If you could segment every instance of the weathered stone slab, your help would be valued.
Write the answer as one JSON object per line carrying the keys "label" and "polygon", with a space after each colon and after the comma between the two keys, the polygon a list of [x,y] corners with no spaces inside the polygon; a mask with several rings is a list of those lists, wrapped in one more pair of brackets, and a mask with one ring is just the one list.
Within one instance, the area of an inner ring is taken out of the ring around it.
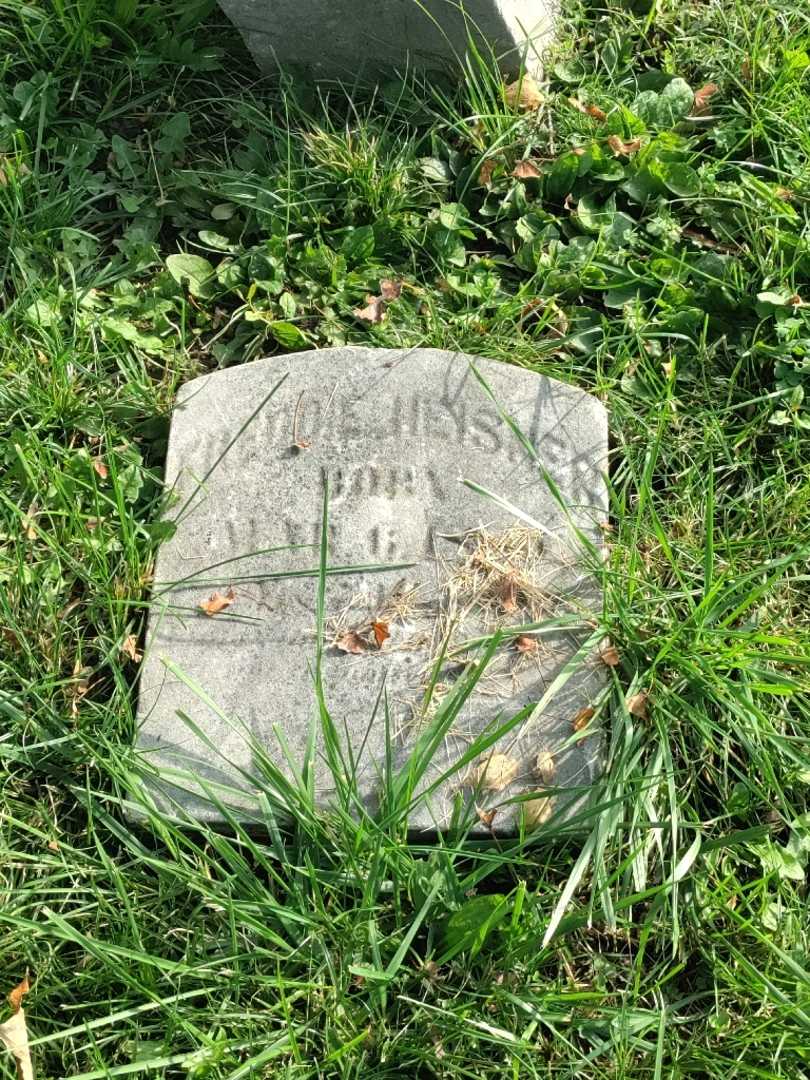
{"label": "weathered stone slab", "polygon": [[359,76],[391,76],[415,67],[445,71],[451,66],[458,66],[467,53],[470,35],[487,58],[493,54],[504,71],[516,72],[525,56],[529,72],[539,70],[539,54],[548,39],[553,22],[551,0],[412,0],[220,0],[221,6],[241,32],[258,65],[267,71],[294,66],[307,68],[314,76],[354,80]]}
{"label": "weathered stone slab", "polygon": [[[598,773],[601,739],[578,729],[605,686],[604,666],[589,657],[556,692],[551,685],[591,632],[589,613],[601,599],[578,557],[572,525],[599,547],[607,511],[605,483],[607,432],[605,409],[594,397],[528,370],[443,351],[343,348],[266,359],[193,380],[181,389],[173,418],[165,481],[175,494],[176,534],[160,548],[140,691],[138,748],[144,759],[163,773],[158,787],[202,817],[219,816],[199,799],[199,783],[235,786],[243,793],[227,800],[253,813],[258,765],[246,729],[287,778],[301,765],[317,711],[314,688],[319,548],[325,480],[329,485],[329,567],[393,566],[381,571],[327,575],[323,672],[326,701],[362,798],[372,808],[380,799],[387,759],[397,769],[407,761],[419,734],[451,697],[479,652],[463,644],[496,630],[567,618],[567,628],[505,639],[438,749],[420,791],[460,760],[478,734],[544,702],[488,751],[510,759],[504,776],[500,757],[480,784],[482,757],[470,763],[416,806],[409,820],[415,829],[446,829],[459,803],[498,810],[491,823],[496,832],[514,830],[519,807],[503,803],[538,786],[560,788],[549,808],[565,814]],[[319,736],[315,783],[318,800],[328,807],[336,786]],[[504,414],[520,428],[566,504],[562,507]],[[230,598],[231,604],[214,617],[199,610],[215,593]],[[525,519],[461,482],[466,478],[519,508]],[[443,647],[448,649],[428,705],[424,694]],[[276,394],[259,409],[273,384],[287,375]],[[190,773],[171,786],[172,769]],[[385,700],[391,729],[386,738]]]}

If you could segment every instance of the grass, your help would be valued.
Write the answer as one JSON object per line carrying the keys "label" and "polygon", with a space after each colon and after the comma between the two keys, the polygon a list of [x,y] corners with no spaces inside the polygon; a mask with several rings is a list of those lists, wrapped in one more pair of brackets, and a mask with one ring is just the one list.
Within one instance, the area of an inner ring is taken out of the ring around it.
{"label": "grass", "polygon": [[[808,421],[810,132],[810,15],[801,4],[698,3],[570,5],[542,110],[516,112],[499,85],[473,66],[462,86],[390,81],[375,93],[259,78],[211,6],[5,0],[0,6],[0,712],[0,956],[7,989],[32,972],[27,1012],[38,1076],[339,1077],[798,1077],[810,1075],[808,583]],[[613,527],[603,622],[621,656],[605,717],[610,759],[590,828],[578,838],[532,836],[484,849],[453,836],[435,845],[403,844],[401,821],[315,815],[305,798],[290,798],[291,822],[269,815],[267,836],[182,830],[157,816],[135,828],[122,812],[132,771],[134,665],[123,648],[142,629],[154,552],[168,418],[176,386],[196,373],[258,355],[346,342],[455,347],[556,375],[602,396],[611,411]],[[356,317],[384,277],[404,286],[379,324]],[[717,85],[696,116],[692,90]],[[513,178],[524,159],[541,175]]]}

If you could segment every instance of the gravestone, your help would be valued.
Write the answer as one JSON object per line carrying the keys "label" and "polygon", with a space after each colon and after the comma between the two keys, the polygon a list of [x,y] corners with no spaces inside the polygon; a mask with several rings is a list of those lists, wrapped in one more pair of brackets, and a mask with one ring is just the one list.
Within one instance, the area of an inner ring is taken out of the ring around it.
{"label": "gravestone", "polygon": [[[599,591],[580,554],[583,536],[598,559],[607,511],[605,482],[607,430],[605,409],[594,397],[537,373],[480,358],[429,349],[395,351],[349,347],[265,359],[195,379],[181,388],[172,422],[166,473],[176,531],[159,550],[140,688],[138,750],[155,775],[149,784],[167,810],[173,801],[200,818],[221,816],[206,800],[212,792],[257,821],[258,759],[263,751],[292,783],[313,731],[320,551],[325,485],[329,485],[322,670],[325,699],[347,771],[355,775],[359,797],[372,809],[379,805],[390,772],[402,769],[420,738],[438,722],[481,654],[474,640],[502,631],[486,670],[438,745],[418,792],[434,787],[413,809],[409,821],[414,830],[445,830],[460,807],[468,807],[478,834],[513,831],[523,807],[513,799],[538,788],[555,794],[527,805],[539,822],[578,807],[599,771],[602,739],[588,722],[605,686],[605,667],[590,650]],[[315,752],[315,795],[324,809],[332,803],[336,784],[320,731]],[[518,718],[512,729],[476,754],[476,739]]]}
{"label": "gravestone", "polygon": [[472,38],[484,57],[493,56],[505,72],[516,73],[525,57],[527,71],[539,71],[539,54],[550,33],[552,22],[551,0],[355,0],[219,0],[223,9],[241,32],[258,65],[267,71],[294,66],[309,70],[316,78],[390,77],[414,67],[442,71],[462,63]]}

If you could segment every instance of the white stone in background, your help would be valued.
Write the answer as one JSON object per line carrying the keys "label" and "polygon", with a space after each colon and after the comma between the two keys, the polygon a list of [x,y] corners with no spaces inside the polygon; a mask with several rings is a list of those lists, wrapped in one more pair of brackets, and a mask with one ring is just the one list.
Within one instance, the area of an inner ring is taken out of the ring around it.
{"label": "white stone in background", "polygon": [[266,71],[304,66],[317,78],[355,79],[392,76],[413,68],[445,71],[457,65],[467,52],[470,32],[487,57],[494,54],[505,73],[516,73],[525,55],[527,71],[536,75],[541,68],[540,55],[553,30],[553,0],[220,0],[221,6],[240,31],[260,68]]}
{"label": "white stone in background", "polygon": [[[177,532],[159,551],[139,701],[139,753],[165,777],[157,786],[201,818],[219,818],[199,800],[198,780],[240,787],[239,805],[252,812],[256,759],[239,725],[245,726],[288,778],[303,760],[316,712],[313,675],[316,652],[317,564],[325,476],[329,481],[329,566],[398,565],[390,570],[327,576],[324,691],[347,760],[353,760],[361,799],[376,806],[387,761],[383,691],[390,711],[392,761],[402,767],[426,721],[464,675],[464,661],[478,654],[452,649],[493,630],[572,613],[577,627],[542,637],[505,642],[435,755],[428,779],[455,765],[487,723],[506,721],[540,700],[590,632],[589,610],[602,603],[598,588],[575,560],[571,522],[599,548],[606,501],[607,422],[603,404],[580,390],[518,367],[438,350],[387,350],[347,347],[266,359],[196,379],[182,387],[172,421],[166,480],[179,499],[169,516],[177,518]],[[493,746],[498,759],[472,762],[415,809],[410,820],[416,830],[447,829],[457,794],[487,811],[499,807],[491,824],[498,833],[516,829],[516,809],[503,801],[547,785],[585,792],[599,771],[600,737],[580,730],[605,686],[605,667],[591,657],[539,712]],[[314,791],[324,809],[333,801],[334,783],[319,736]],[[500,410],[513,417],[553,480],[569,512],[563,510]],[[424,690],[448,632],[453,654],[442,667],[433,703],[424,715]],[[496,493],[539,523],[539,531],[461,482],[463,478]],[[541,801],[530,808],[532,823],[543,824],[551,808]],[[247,427],[246,422],[284,374],[288,378]],[[217,593],[224,611],[211,617],[200,610]],[[181,785],[170,786],[172,768],[189,773]],[[310,572],[308,576],[273,578],[279,572]],[[474,372],[487,382],[497,406]]]}

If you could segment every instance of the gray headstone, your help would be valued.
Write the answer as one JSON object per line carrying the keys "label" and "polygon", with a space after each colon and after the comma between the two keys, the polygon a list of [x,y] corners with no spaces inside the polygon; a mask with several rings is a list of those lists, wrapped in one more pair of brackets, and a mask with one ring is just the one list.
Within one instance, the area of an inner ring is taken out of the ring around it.
{"label": "gray headstone", "polygon": [[539,54],[548,39],[552,24],[552,0],[414,0],[219,0],[223,9],[241,32],[258,65],[268,71],[293,65],[308,69],[316,77],[354,79],[359,76],[392,76],[414,67],[444,71],[464,60],[471,36],[486,57],[494,56],[503,70],[516,73],[525,56],[528,71],[539,71]]}
{"label": "gray headstone", "polygon": [[[402,768],[418,739],[448,702],[480,652],[462,645],[496,630],[509,630],[483,676],[437,749],[420,792],[466,755],[478,735],[527,711],[518,725],[423,799],[409,818],[413,829],[445,829],[460,802],[483,810],[499,807],[490,827],[505,833],[515,828],[519,805],[502,805],[523,792],[559,788],[554,802],[535,804],[534,813],[571,813],[600,771],[601,738],[581,727],[605,688],[605,667],[591,654],[570,662],[594,631],[590,616],[602,597],[577,553],[583,535],[600,551],[606,504],[606,412],[595,397],[517,366],[442,351],[341,348],[266,359],[192,380],[180,392],[172,423],[166,474],[177,532],[159,550],[140,689],[138,751],[163,777],[152,784],[199,817],[218,817],[198,794],[207,783],[241,789],[226,800],[253,813],[258,745],[288,778],[301,766],[317,711],[314,686],[317,633],[318,568],[325,481],[329,483],[328,568],[385,567],[327,575],[322,673],[326,701],[361,797],[371,809],[379,804],[387,765]],[[314,775],[318,802],[328,808],[336,786],[320,734]],[[557,619],[558,625],[518,639],[513,628]],[[232,601],[216,616],[201,610],[215,595]],[[424,695],[443,649],[447,651],[428,704]],[[498,502],[462,480],[496,494]]]}

